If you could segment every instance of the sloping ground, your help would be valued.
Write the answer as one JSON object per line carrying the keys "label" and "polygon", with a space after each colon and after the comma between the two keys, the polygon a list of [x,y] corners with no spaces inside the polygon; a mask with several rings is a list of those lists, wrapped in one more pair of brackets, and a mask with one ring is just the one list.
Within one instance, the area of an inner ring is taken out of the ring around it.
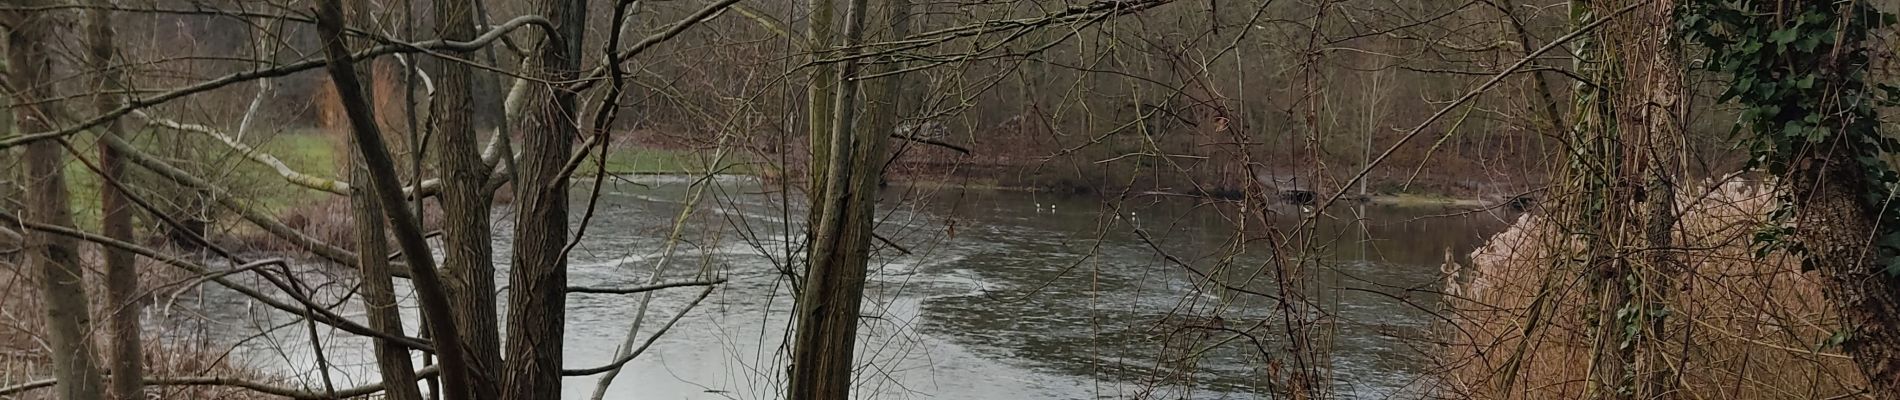
{"label": "sloping ground", "polygon": [[[1862,381],[1852,363],[1837,347],[1824,346],[1838,325],[1827,308],[1815,276],[1799,271],[1799,262],[1780,252],[1757,258],[1751,248],[1752,237],[1775,204],[1771,193],[1752,184],[1733,182],[1706,189],[1682,191],[1678,200],[1683,217],[1675,234],[1685,259],[1676,298],[1669,302],[1662,351],[1673,365],[1667,367],[1668,384],[1693,395],[1679,397],[1721,399],[1812,399],[1851,395]],[[1448,320],[1440,334],[1446,341],[1441,353],[1442,380],[1436,390],[1451,398],[1510,399],[1584,399],[1591,358],[1591,338],[1597,326],[1588,319],[1597,312],[1584,274],[1565,249],[1571,243],[1556,234],[1550,222],[1527,214],[1471,255],[1469,269],[1447,259],[1445,287]]]}

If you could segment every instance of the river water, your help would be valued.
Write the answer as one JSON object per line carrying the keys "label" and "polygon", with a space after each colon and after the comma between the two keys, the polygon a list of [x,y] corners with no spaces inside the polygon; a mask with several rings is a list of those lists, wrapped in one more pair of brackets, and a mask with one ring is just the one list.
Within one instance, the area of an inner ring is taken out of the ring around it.
{"label": "river water", "polygon": [[[1319,216],[1313,229],[1291,230],[1306,211],[1290,205],[1269,210],[1280,235],[1257,225],[1237,230],[1241,208],[1168,196],[1128,196],[1120,200],[973,189],[894,187],[886,189],[877,230],[893,244],[877,244],[858,343],[860,367],[854,377],[860,398],[910,399],[1269,398],[1296,361],[1287,354],[1288,321],[1275,298],[1281,295],[1276,259],[1305,266],[1291,281],[1305,310],[1313,348],[1321,350],[1332,390],[1346,398],[1415,397],[1429,382],[1431,335],[1439,270],[1448,250],[1464,255],[1503,225],[1504,215],[1417,208],[1337,207]],[[607,183],[581,244],[571,253],[571,286],[630,287],[659,282],[726,279],[625,368],[605,393],[609,399],[764,399],[780,392],[791,298],[787,254],[796,254],[803,209],[749,177],[709,180],[670,257],[662,249],[693,188],[690,178],[643,177]],[[236,344],[233,360],[285,377],[287,384],[323,387],[308,326],[222,290],[212,289],[179,304],[194,305],[197,327]],[[588,368],[611,362],[635,318],[641,295],[579,294],[568,296],[567,367]],[[336,387],[376,382],[367,340],[320,328],[316,336]],[[638,336],[641,343],[700,295],[701,287],[683,287],[656,292]],[[352,279],[331,268],[300,268],[322,298],[339,299],[351,294]],[[505,206],[494,211],[497,262],[506,274],[513,214]],[[565,399],[587,399],[600,380],[594,376],[566,378]],[[1305,243],[1304,250],[1272,251],[1273,236]],[[574,218],[578,225],[587,185],[577,185]],[[360,307],[344,306],[345,314],[360,317]],[[414,334],[415,312],[410,307],[407,321]]]}

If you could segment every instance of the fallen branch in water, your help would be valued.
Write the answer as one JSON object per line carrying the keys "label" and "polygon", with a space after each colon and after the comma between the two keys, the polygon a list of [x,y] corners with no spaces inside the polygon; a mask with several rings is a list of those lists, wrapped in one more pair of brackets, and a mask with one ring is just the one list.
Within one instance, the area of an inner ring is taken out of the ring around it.
{"label": "fallen branch in water", "polygon": [[675,282],[628,288],[608,288],[577,286],[571,286],[566,289],[566,293],[571,294],[632,294],[672,288],[698,286],[711,286],[725,283],[727,279],[722,278],[716,280],[704,281]]}

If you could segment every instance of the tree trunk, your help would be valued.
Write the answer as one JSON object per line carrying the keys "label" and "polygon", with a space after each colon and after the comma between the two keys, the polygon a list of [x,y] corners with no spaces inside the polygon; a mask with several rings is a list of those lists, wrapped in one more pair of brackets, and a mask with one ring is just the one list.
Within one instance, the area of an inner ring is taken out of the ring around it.
{"label": "tree trunk", "polygon": [[[1672,248],[1675,225],[1674,182],[1680,169],[1681,108],[1676,100],[1682,89],[1682,70],[1673,48],[1652,39],[1667,34],[1674,8],[1666,2],[1654,2],[1604,25],[1579,44],[1578,72],[1590,77],[1596,85],[1578,87],[1577,141],[1568,147],[1576,150],[1562,181],[1583,189],[1582,202],[1560,200],[1572,206],[1564,209],[1583,233],[1597,302],[1589,392],[1590,398],[1625,399],[1663,396],[1673,382],[1668,373],[1666,343],[1661,342],[1679,268]],[[1640,0],[1579,3],[1589,11],[1579,15],[1607,16]]]}
{"label": "tree trunk", "polygon": [[[1880,213],[1860,200],[1867,193],[1865,172],[1852,160],[1827,158],[1828,151],[1816,151],[1813,157],[1798,162],[1789,179],[1794,198],[1796,235],[1809,253],[1808,258],[1822,275],[1825,293],[1837,305],[1849,336],[1841,346],[1854,357],[1868,380],[1871,391],[1879,399],[1900,399],[1900,322],[1900,280],[1884,272],[1877,253],[1870,248],[1869,238],[1875,236],[1875,222]],[[1819,145],[1821,149],[1849,145],[1836,141]]]}
{"label": "tree trunk", "polygon": [[539,97],[527,106],[532,108],[525,116],[521,159],[515,181],[517,218],[508,297],[508,330],[504,349],[507,356],[502,378],[502,399],[560,399],[565,315],[564,292],[567,281],[567,261],[563,253],[568,237],[568,186],[561,176],[578,130],[576,94],[559,83],[573,81],[579,75],[585,18],[585,0],[540,0],[537,12],[552,21],[555,30],[538,45],[536,57],[524,73],[546,82],[557,82],[532,91]]}
{"label": "tree trunk", "polygon": [[[126,250],[107,246],[103,248],[106,273],[106,299],[110,313],[109,330],[111,338],[109,347],[111,376],[109,386],[113,398],[125,400],[142,400],[143,377],[141,327],[140,319],[143,302],[138,296],[138,275],[133,254]],[[115,46],[111,11],[102,8],[87,10],[89,55],[92,66],[99,75],[93,88],[101,93],[95,98],[97,110],[112,110],[124,102],[119,95],[109,94],[124,87],[123,71],[111,67]],[[109,238],[133,244],[132,210],[130,201],[119,185],[101,184],[100,189],[103,234]],[[127,184],[126,163],[122,155],[109,146],[99,146],[100,166],[104,174],[103,180]],[[102,135],[123,136],[123,128],[117,120],[102,126]]]}
{"label": "tree trunk", "polygon": [[[460,345],[468,354],[474,376],[473,396],[481,400],[496,399],[500,392],[495,375],[484,373],[501,366],[500,345],[489,217],[491,191],[485,190],[488,167],[482,159],[473,124],[476,120],[471,95],[471,68],[460,60],[434,59],[430,70],[437,91],[430,102],[430,120],[434,121],[435,157],[443,184],[439,200],[443,211],[443,266],[449,277],[447,289],[462,333]],[[473,2],[440,0],[434,7],[437,36],[448,40],[467,41],[475,37]]]}
{"label": "tree trunk", "polygon": [[[808,207],[816,208],[822,204],[826,186],[825,178],[831,143],[833,108],[838,87],[836,79],[836,67],[831,64],[814,64],[811,69],[807,94],[809,140],[808,144],[810,157],[806,174]],[[811,0],[810,20],[807,27],[807,48],[811,52],[809,61],[815,62],[828,56],[833,47],[833,34],[835,6],[834,0]],[[819,224],[815,218],[808,218],[809,226],[814,227]]]}
{"label": "tree trunk", "polygon": [[[26,234],[25,264],[28,270],[38,271],[45,311],[46,337],[54,365],[58,397],[65,400],[95,400],[103,397],[103,379],[92,343],[89,301],[84,283],[85,270],[80,264],[77,245],[73,239],[40,231]],[[17,125],[24,132],[43,132],[55,129],[50,115],[40,102],[53,98],[50,80],[52,46],[49,36],[56,23],[54,12],[14,12],[7,50]],[[26,175],[25,218],[30,221],[62,227],[73,227],[69,195],[64,172],[64,150],[57,140],[42,140],[28,144],[25,151]],[[27,1],[14,4],[28,8],[50,5],[39,1]]]}
{"label": "tree trunk", "polygon": [[1621,64],[1624,87],[1617,92],[1618,126],[1638,132],[1632,143],[1626,144],[1624,159],[1632,171],[1630,185],[1642,187],[1630,208],[1639,215],[1640,237],[1631,241],[1641,247],[1624,252],[1636,258],[1630,264],[1640,267],[1630,273],[1639,290],[1631,294],[1638,332],[1631,340],[1635,353],[1630,365],[1634,399],[1666,398],[1677,389],[1671,358],[1682,358],[1682,354],[1671,355],[1666,329],[1669,316],[1683,315],[1673,305],[1684,270],[1673,239],[1678,223],[1675,190],[1685,170],[1683,148],[1686,109],[1680,99],[1683,92],[1685,72],[1676,44],[1654,39],[1672,34],[1675,7],[1673,0],[1635,0],[1652,2],[1647,8],[1633,12],[1614,24],[1604,27],[1615,35],[1615,47],[1627,58]]}
{"label": "tree trunk", "polygon": [[[389,252],[382,215],[383,211],[378,199],[369,193],[370,184],[367,169],[362,164],[360,152],[352,152],[351,183],[354,189],[350,196],[358,248],[358,261],[361,267],[363,299],[369,325],[373,330],[398,334],[405,332],[400,315],[399,304],[395,294],[391,264],[385,255]],[[415,384],[416,376],[409,351],[405,346],[383,338],[376,338],[373,343],[380,374],[387,387],[385,395],[389,400],[421,400],[420,392]]]}
{"label": "tree trunk", "polygon": [[404,203],[402,187],[375,117],[372,105],[366,97],[352,62],[344,31],[345,22],[341,0],[323,0],[318,2],[318,27],[322,38],[330,76],[349,119],[357,150],[363,157],[374,192],[381,204],[410,270],[410,275],[435,342],[443,379],[443,397],[450,400],[464,400],[469,398],[470,383],[468,365],[463,351],[459,345],[458,331],[451,306],[437,272],[434,259],[422,233],[420,224],[407,208],[396,206]]}
{"label": "tree trunk", "polygon": [[[352,146],[349,165],[350,199],[357,245],[356,260],[361,275],[364,307],[368,326],[373,330],[398,335],[406,335],[394,286],[394,269],[386,256],[389,252],[383,204],[371,191],[374,187],[361,151]],[[375,338],[372,345],[380,375],[387,388],[383,396],[391,400],[421,400],[421,390],[416,386],[417,377],[409,349],[405,346],[386,338]],[[349,11],[360,30],[375,31],[369,0],[351,0]],[[374,70],[366,69],[357,72],[364,81],[374,81]],[[373,97],[373,93],[364,93],[365,97]],[[374,104],[375,100],[371,98],[367,102]]]}
{"label": "tree trunk", "polygon": [[[873,237],[875,206],[888,137],[897,123],[899,82],[894,76],[881,78],[866,92],[870,96],[863,106],[856,100],[861,82],[852,80],[860,70],[856,61],[846,61],[840,64],[836,80],[839,84],[831,110],[827,151],[821,152],[817,146],[812,149],[814,165],[825,163],[823,176],[813,175],[816,199],[811,206],[811,246],[806,260],[811,264],[798,299],[788,399],[795,400],[840,400],[850,398],[855,341],[866,273]],[[847,8],[844,47],[848,48],[864,41],[867,0],[852,0]],[[888,8],[892,35],[902,35],[908,18],[908,1],[893,1]],[[856,110],[863,107],[870,113],[866,126],[857,126]],[[898,66],[888,63],[878,71],[892,71]]]}

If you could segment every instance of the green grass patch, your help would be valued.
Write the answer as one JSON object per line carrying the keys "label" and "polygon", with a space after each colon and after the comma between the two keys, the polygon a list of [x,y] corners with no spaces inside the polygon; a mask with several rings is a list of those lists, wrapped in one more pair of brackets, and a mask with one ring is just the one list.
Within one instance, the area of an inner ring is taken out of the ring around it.
{"label": "green grass patch", "polygon": [[[245,198],[273,213],[335,195],[289,184],[273,169],[250,160],[246,156],[216,140],[202,135],[166,130],[128,133],[134,143],[144,148],[145,152],[227,189],[233,195]],[[332,139],[320,134],[305,132],[288,132],[273,135],[253,144],[256,149],[275,156],[293,169],[309,174],[336,179],[347,178],[337,173],[340,154]],[[83,160],[68,154],[64,166],[66,183],[71,197],[70,206],[76,224],[83,229],[97,229],[102,215],[101,193],[103,181],[93,167],[99,166],[97,138],[89,135],[73,142],[83,156]],[[127,165],[131,185],[143,198],[156,203],[167,203],[165,192],[173,187],[169,180],[135,165]]]}

